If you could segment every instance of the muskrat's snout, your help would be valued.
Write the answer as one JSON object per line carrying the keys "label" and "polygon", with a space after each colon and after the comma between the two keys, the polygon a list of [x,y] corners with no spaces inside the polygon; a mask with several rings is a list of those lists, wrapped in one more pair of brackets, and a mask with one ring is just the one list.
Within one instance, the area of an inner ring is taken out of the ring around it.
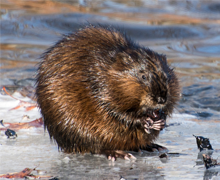
{"label": "muskrat's snout", "polygon": [[166,119],[165,116],[166,116],[163,110],[162,109],[158,109],[154,110],[151,109],[147,110],[146,114],[148,118],[149,117],[154,121],[161,119]]}

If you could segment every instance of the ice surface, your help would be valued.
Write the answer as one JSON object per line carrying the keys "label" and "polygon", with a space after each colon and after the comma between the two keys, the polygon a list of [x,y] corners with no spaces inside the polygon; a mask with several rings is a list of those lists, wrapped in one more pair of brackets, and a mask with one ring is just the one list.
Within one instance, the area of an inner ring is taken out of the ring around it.
{"label": "ice surface", "polygon": [[[119,159],[115,162],[108,161],[103,155],[93,155],[87,154],[83,155],[75,154],[67,154],[58,151],[56,144],[50,141],[48,133],[44,131],[43,127],[37,128],[23,129],[16,131],[18,137],[15,139],[8,139],[2,130],[0,137],[0,174],[15,172],[19,172],[25,168],[36,168],[46,175],[56,176],[60,179],[115,179],[119,180],[121,176],[127,179],[201,179],[209,177],[220,178],[219,172],[220,168],[215,167],[207,171],[202,163],[201,159],[197,159],[199,152],[197,148],[196,141],[192,135],[203,136],[209,138],[214,150],[213,157],[218,157],[220,153],[220,123],[215,121],[197,121],[195,116],[175,113],[168,121],[169,126],[162,131],[157,143],[167,147],[170,153],[180,153],[178,154],[170,154],[168,159],[159,159],[159,153],[152,153],[144,152],[140,153],[130,152],[138,159],[130,161]],[[37,108],[27,112],[23,107],[16,110],[9,110],[18,105],[19,101],[12,98],[6,95],[0,95],[0,116],[4,123],[22,122],[22,116],[27,115],[31,118],[27,121],[35,120],[41,116]],[[31,102],[29,98],[24,98],[18,93],[14,93],[13,96],[19,99]]]}

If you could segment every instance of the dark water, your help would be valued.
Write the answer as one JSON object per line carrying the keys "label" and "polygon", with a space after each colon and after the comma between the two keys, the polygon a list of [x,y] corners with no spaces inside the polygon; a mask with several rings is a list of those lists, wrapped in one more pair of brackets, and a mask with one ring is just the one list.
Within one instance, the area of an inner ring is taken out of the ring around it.
{"label": "dark water", "polygon": [[[84,25],[89,23],[96,24],[102,24],[114,26],[124,30],[132,39],[140,44],[160,53],[166,54],[170,65],[174,67],[179,77],[182,88],[182,98],[176,110],[177,114],[185,114],[194,115],[196,119],[202,122],[208,120],[220,121],[220,1],[215,0],[205,1],[198,0],[188,1],[176,1],[162,0],[148,1],[140,0],[132,1],[133,0],[124,1],[117,0],[97,1],[85,0],[73,1],[11,1],[2,0],[1,3],[0,20],[1,36],[0,41],[1,45],[0,54],[0,86],[14,87],[16,89],[25,86],[34,86],[37,64],[40,60],[40,54],[57,41],[64,34],[75,31]],[[157,179],[164,179],[164,175]]]}
{"label": "dark water", "polygon": [[220,57],[220,2],[216,1],[179,1],[175,2],[166,0],[160,1],[96,1],[75,1],[53,1],[46,3],[42,1],[31,2],[17,1],[15,4],[10,1],[3,1],[1,8],[1,67],[0,71],[1,85],[12,85],[17,81],[27,78],[34,78],[40,54],[57,40],[64,34],[75,31],[87,23],[111,25],[121,28],[133,39],[142,45],[149,47],[158,52],[166,54],[171,65],[176,68],[179,75],[183,91],[183,97],[177,111],[195,115],[200,119],[218,119],[220,114]]}

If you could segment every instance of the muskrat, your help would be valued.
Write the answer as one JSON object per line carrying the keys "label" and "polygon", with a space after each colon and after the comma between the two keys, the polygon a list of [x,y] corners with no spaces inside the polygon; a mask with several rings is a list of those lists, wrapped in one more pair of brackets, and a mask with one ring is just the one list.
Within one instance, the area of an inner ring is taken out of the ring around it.
{"label": "muskrat", "polygon": [[147,48],[142,47],[128,38],[125,34],[115,28],[89,25],[74,33],[65,36],[46,52],[42,56],[42,61],[39,66],[37,78],[36,93],[37,99],[44,121],[44,126],[48,130],[50,137],[56,141],[59,148],[68,153],[82,153],[105,154],[111,158],[121,157],[126,159],[133,156],[123,151],[155,150],[155,148],[160,150],[164,148],[153,143],[165,125],[166,117],[171,115],[180,95],[178,79],[173,69],[168,66],[166,56],[157,53]]}

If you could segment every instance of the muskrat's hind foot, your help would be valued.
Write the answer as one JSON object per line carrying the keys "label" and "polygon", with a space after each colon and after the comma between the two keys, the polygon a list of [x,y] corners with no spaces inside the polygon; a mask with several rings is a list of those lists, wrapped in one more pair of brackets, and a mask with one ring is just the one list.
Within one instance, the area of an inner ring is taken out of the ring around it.
{"label": "muskrat's hind foot", "polygon": [[159,151],[160,152],[165,152],[163,151],[167,152],[168,150],[166,147],[158,145],[159,144],[154,144],[152,143],[151,145],[147,145],[143,148],[140,149],[143,150],[151,152],[155,152]]}
{"label": "muskrat's hind foot", "polygon": [[103,149],[102,154],[105,154],[107,156],[108,160],[114,161],[118,158],[121,158],[126,160],[135,159],[136,159],[132,154],[124,152],[125,151],[119,150],[104,150]]}

